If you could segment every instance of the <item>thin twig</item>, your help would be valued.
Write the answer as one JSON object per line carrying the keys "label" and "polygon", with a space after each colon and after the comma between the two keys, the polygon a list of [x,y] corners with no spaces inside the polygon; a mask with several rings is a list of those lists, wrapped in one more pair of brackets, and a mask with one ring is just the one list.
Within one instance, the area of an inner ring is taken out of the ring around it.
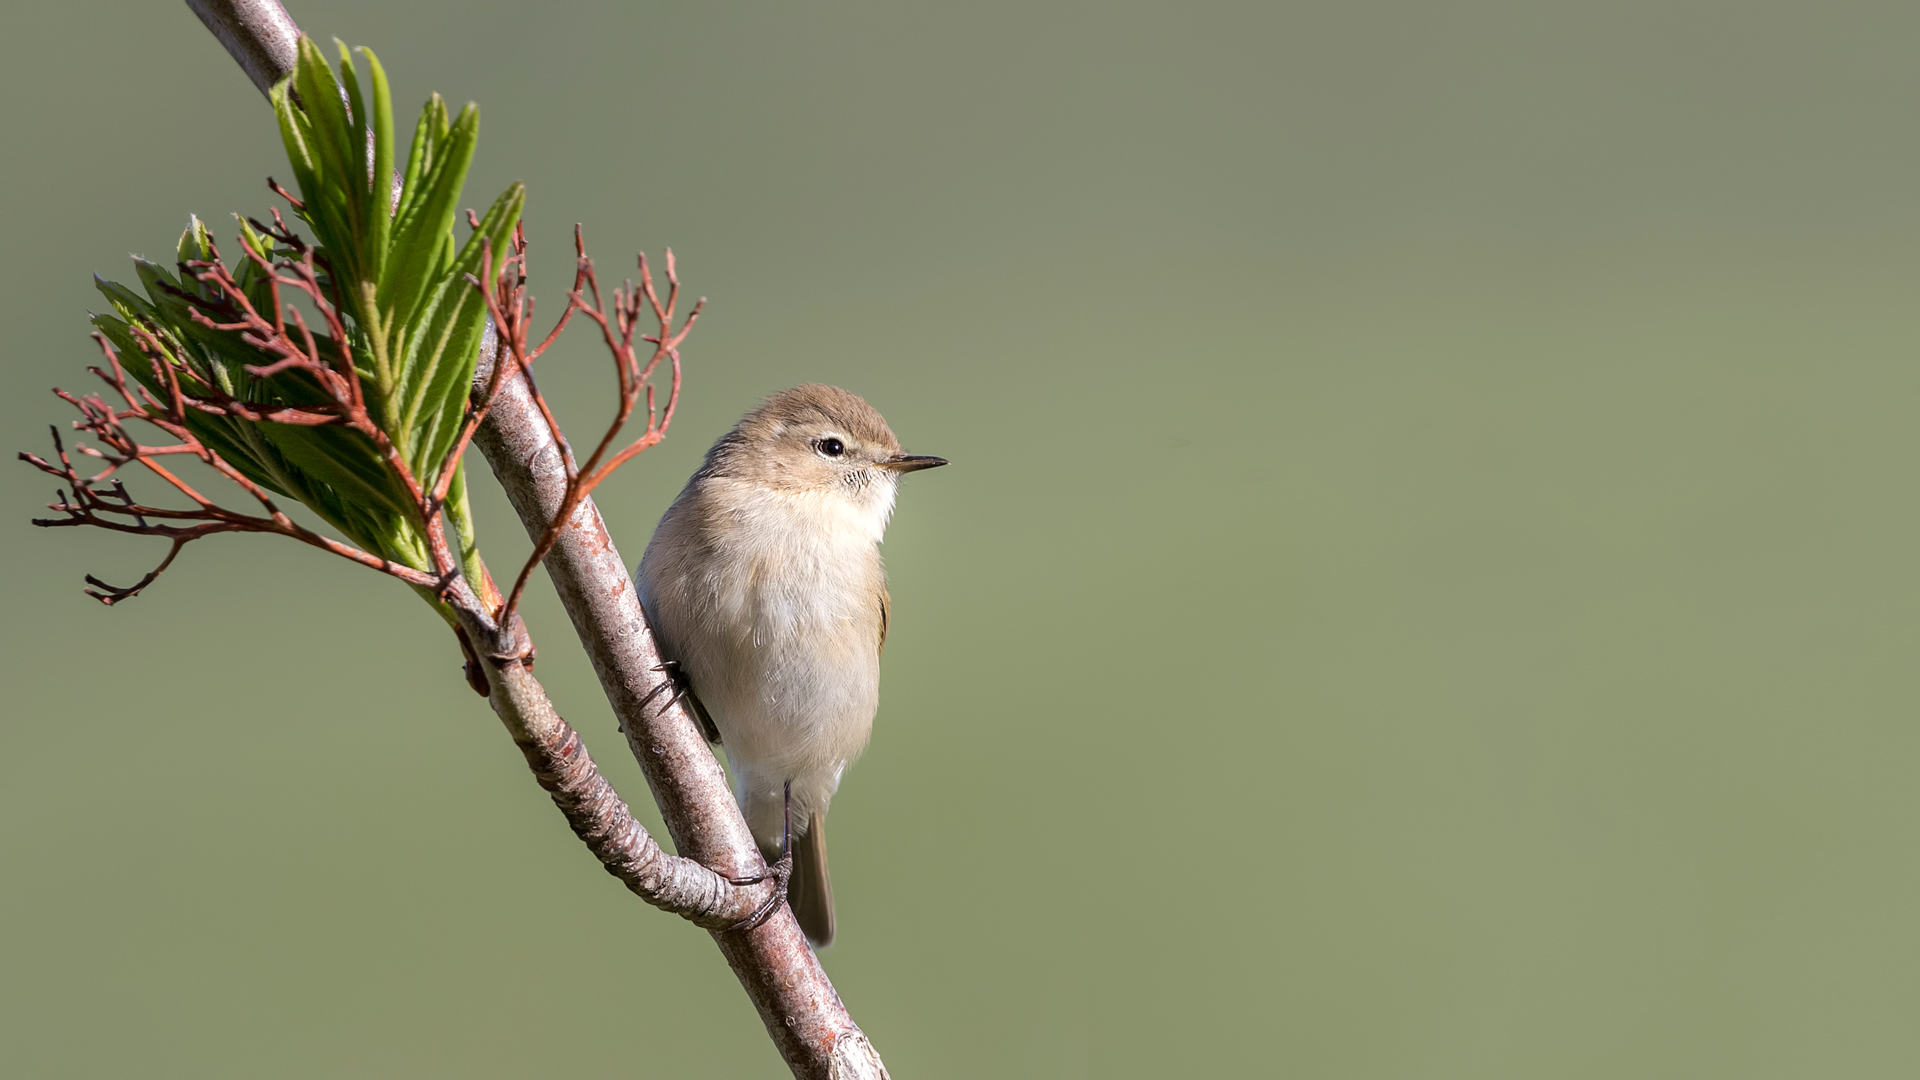
{"label": "thin twig", "polygon": [[[49,508],[65,516],[32,521],[42,527],[91,526],[124,533],[165,537],[173,542],[165,559],[133,586],[115,587],[89,575],[87,594],[111,605],[137,595],[170,566],[182,547],[194,540],[225,531],[281,534],[388,574],[415,586],[439,589],[446,579],[381,557],[306,529],[279,509],[270,495],[193,435],[186,422],[186,395],[177,389],[165,406],[156,402],[140,388],[130,385],[114,347],[98,332],[94,336],[108,362],[108,369],[90,368],[129,405],[117,410],[96,394],[83,397],[57,392],[82,413],[74,427],[93,436],[101,445],[76,449],[105,463],[99,471],[85,476],[75,467],[57,427],[51,430],[58,464],[26,452],[19,457],[66,484]],[[189,453],[252,496],[267,511],[265,516],[238,512],[218,505],[156,459],[178,453]],[[195,505],[191,510],[137,503],[115,473],[137,463]],[[151,446],[142,443],[125,427],[128,420],[142,421],[176,440],[171,445]],[[97,486],[112,478],[112,488],[103,490]]]}
{"label": "thin twig", "polygon": [[[664,438],[677,408],[682,378],[680,348],[704,308],[705,297],[675,330],[675,312],[680,288],[671,249],[666,253],[669,288],[666,300],[659,298],[645,254],[638,256],[642,285],[615,289],[611,307],[603,299],[593,261],[586,255],[582,229],[575,225],[576,276],[563,317],[535,351],[526,348],[529,301],[525,294],[525,235],[517,233],[515,255],[499,273],[490,291],[471,279],[483,291],[505,350],[520,372],[555,444],[561,448],[567,488],[559,509],[542,532],[501,607],[499,619],[511,618],[535,569],[551,551],[574,508],[619,467]],[[585,463],[576,463],[553,412],[532,378],[531,362],[550,345],[577,310],[597,322],[614,364],[619,396],[615,416]],[[609,457],[609,452],[645,396],[647,423],[643,434]],[[650,310],[659,332],[638,338],[655,346],[645,364],[640,363],[634,342],[643,310]],[[671,382],[664,411],[657,409],[652,377],[663,360],[670,362]],[[503,363],[496,363],[484,399],[489,409],[497,395]]]}

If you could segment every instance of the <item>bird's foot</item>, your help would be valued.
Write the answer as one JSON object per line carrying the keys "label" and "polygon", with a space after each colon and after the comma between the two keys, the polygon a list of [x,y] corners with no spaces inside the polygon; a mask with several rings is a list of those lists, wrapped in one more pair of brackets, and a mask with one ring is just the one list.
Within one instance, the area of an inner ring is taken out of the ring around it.
{"label": "bird's foot", "polygon": [[757,884],[772,878],[777,884],[771,897],[752,914],[728,929],[738,931],[754,929],[763,924],[786,900],[794,863],[791,839],[791,780],[783,784],[783,827],[781,857],[776,861],[766,864],[766,869],[750,879],[729,879],[734,885],[743,886]]}
{"label": "bird's foot", "polygon": [[786,903],[788,886],[793,867],[793,857],[789,849],[778,861],[768,864],[761,873],[747,878],[728,878],[733,885],[744,887],[762,883],[770,879],[775,882],[775,889],[766,901],[750,915],[728,928],[729,932],[753,930],[760,926]]}
{"label": "bird's foot", "polygon": [[658,695],[671,689],[672,693],[659,708],[663,714],[685,699],[701,727],[703,735],[709,743],[718,744],[721,740],[717,728],[698,697],[693,694],[691,681],[678,661],[665,660],[653,669],[667,675],[666,681],[650,690],[641,700],[640,707],[643,711],[647,704]]}

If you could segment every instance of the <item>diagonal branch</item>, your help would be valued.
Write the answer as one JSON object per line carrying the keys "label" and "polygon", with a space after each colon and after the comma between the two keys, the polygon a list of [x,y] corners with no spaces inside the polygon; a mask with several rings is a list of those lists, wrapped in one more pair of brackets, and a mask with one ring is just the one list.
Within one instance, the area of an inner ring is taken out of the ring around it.
{"label": "diagonal branch", "polygon": [[[475,381],[489,386],[490,408],[473,435],[536,543],[554,522],[563,522],[545,564],[648,780],[679,853],[728,877],[745,880],[766,872],[764,863],[729,790],[723,771],[683,702],[647,709],[669,682],[628,572],[588,494],[568,499],[569,479],[578,475],[564,444],[546,422],[519,357],[496,385],[492,328]],[[784,904],[754,930],[715,933],[715,939],[757,1009],[773,1042],[796,1077],[824,1079],[886,1078],[886,1068],[841,1001]],[[246,68],[267,50],[255,36],[254,26],[293,27],[278,0],[188,0]],[[292,71],[291,56],[266,72],[268,85]]]}
{"label": "diagonal branch", "polygon": [[[771,877],[747,883],[735,882],[687,858],[665,852],[630,811],[598,769],[576,731],[562,719],[525,662],[486,665],[490,704],[520,749],[540,785],[546,790],[575,832],[609,872],[650,905],[681,916],[706,929],[720,931],[754,922],[781,905],[785,890]],[[469,632],[486,632],[476,620]]]}

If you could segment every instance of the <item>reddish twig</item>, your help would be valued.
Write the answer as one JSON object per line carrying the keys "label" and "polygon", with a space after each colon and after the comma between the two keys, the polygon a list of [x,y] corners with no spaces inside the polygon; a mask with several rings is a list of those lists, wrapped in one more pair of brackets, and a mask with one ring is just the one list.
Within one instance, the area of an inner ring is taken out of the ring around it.
{"label": "reddish twig", "polygon": [[[493,272],[493,253],[490,239],[482,236],[482,264],[479,278],[468,275],[468,281],[476,285],[482,281],[496,282],[500,295],[490,296],[482,289],[490,314],[509,307],[515,311],[521,351],[529,363],[543,353],[566,327],[574,311],[570,306],[539,346],[531,351],[525,349],[525,329],[532,316],[532,298],[524,295],[526,252],[524,223],[518,223],[511,239],[513,254],[501,263],[498,275]],[[471,403],[461,429],[442,463],[434,495],[437,504],[443,505],[453,474],[453,467],[460,459],[476,431],[491,409],[504,382],[504,366],[495,364],[478,400]],[[479,223],[473,212],[468,210],[469,223],[477,229]],[[575,290],[579,288],[582,271],[576,270]]]}
{"label": "reddish twig", "polygon": [[[101,446],[77,446],[76,452],[105,462],[100,471],[84,476],[74,464],[56,426],[52,431],[57,463],[23,451],[20,458],[65,482],[49,507],[65,516],[32,521],[41,527],[91,526],[124,533],[165,537],[172,542],[166,557],[136,584],[119,588],[88,574],[87,594],[110,605],[138,594],[168,568],[185,544],[223,531],[269,533],[287,536],[424,588],[443,589],[445,578],[388,560],[304,528],[279,509],[270,495],[193,435],[187,424],[188,400],[175,378],[170,383],[170,400],[161,402],[142,387],[130,384],[116,352],[103,335],[95,334],[110,369],[90,368],[128,404],[118,410],[98,394],[81,397],[59,390],[55,392],[82,412],[74,427],[92,435]],[[247,514],[219,506],[156,460],[171,454],[190,454],[251,495],[266,513]],[[133,463],[141,465],[194,504],[190,510],[136,503],[116,472]],[[152,446],[141,443],[125,425],[127,420],[140,420],[176,440],[171,444]]]}
{"label": "reddish twig", "polygon": [[[331,417],[368,438],[410,496],[410,507],[428,543],[436,574],[449,580],[458,573],[458,560],[447,537],[441,511],[457,453],[446,458],[433,492],[425,490],[390,437],[371,417],[338,302],[320,283],[315,250],[284,224],[276,210],[274,228],[251,222],[257,229],[286,246],[297,258],[274,261],[242,244],[244,252],[273,285],[277,303],[281,289],[288,286],[307,297],[324,318],[334,348],[331,357],[324,357],[299,308],[286,305],[301,336],[298,344],[288,335],[279,308],[272,323],[263,318],[213,249],[210,259],[190,261],[182,265],[198,280],[218,291],[213,301],[191,296],[191,315],[197,323],[216,330],[240,332],[243,342],[281,358],[272,364],[250,366],[245,370],[258,378],[293,369],[310,376],[331,396],[333,404],[305,410],[313,415]],[[226,314],[231,321],[219,322],[208,310]],[[224,406],[233,399],[221,393],[217,401]],[[280,418],[242,414],[247,419]]]}
{"label": "reddish twig", "polygon": [[[624,463],[664,439],[676,410],[682,382],[681,346],[705,306],[704,296],[678,327],[674,328],[680,289],[673,253],[666,251],[668,292],[664,302],[658,294],[645,253],[639,255],[640,286],[630,281],[614,291],[611,307],[604,301],[593,262],[586,254],[581,226],[575,225],[576,276],[565,314],[536,350],[526,348],[531,303],[524,293],[525,236],[516,234],[517,275],[505,266],[490,291],[477,279],[469,279],[485,296],[505,350],[525,379],[532,399],[561,453],[567,482],[565,497],[524,564],[497,618],[510,619],[534,570],[550,552],[574,510],[602,482]],[[531,363],[554,341],[576,310],[596,321],[613,360],[619,392],[618,408],[604,435],[584,464],[576,461],[552,410],[532,378]],[[610,452],[644,396],[646,405],[646,427],[641,435],[616,452]],[[670,364],[671,380],[664,408],[658,405],[652,377],[664,360]],[[504,363],[496,363],[485,399],[490,403],[497,392]],[[638,334],[643,315],[650,313],[659,330],[653,335]],[[644,364],[635,345],[636,340],[654,345]]]}
{"label": "reddish twig", "polygon": [[297,210],[304,210],[304,202],[287,191],[270,176],[267,181],[270,190],[284,198]]}

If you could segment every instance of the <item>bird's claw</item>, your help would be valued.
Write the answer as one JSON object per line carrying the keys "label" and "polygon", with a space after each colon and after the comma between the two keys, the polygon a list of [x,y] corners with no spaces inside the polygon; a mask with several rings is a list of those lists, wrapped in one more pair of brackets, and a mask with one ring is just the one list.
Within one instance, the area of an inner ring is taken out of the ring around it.
{"label": "bird's claw", "polygon": [[684,700],[689,706],[709,743],[718,744],[721,740],[716,726],[697,696],[692,693],[691,682],[678,661],[665,660],[653,669],[668,676],[665,681],[648,692],[641,700],[639,707],[644,710],[647,704],[659,694],[672,687],[673,693],[658,709],[662,715]]}
{"label": "bird's claw", "polygon": [[752,914],[728,929],[738,931],[750,930],[759,927],[785,902],[794,863],[790,823],[791,815],[791,780],[783,783],[783,827],[781,857],[776,861],[766,864],[764,870],[753,878],[741,879],[728,878],[736,886],[746,886],[760,883],[771,877],[776,881],[776,888],[768,900]]}
{"label": "bird's claw", "polygon": [[765,870],[751,878],[727,878],[733,885],[743,887],[754,885],[772,879],[775,883],[774,892],[752,914],[727,928],[728,932],[737,932],[753,930],[764,924],[786,901],[788,886],[793,867],[793,857],[790,849],[777,861],[767,865]]}

